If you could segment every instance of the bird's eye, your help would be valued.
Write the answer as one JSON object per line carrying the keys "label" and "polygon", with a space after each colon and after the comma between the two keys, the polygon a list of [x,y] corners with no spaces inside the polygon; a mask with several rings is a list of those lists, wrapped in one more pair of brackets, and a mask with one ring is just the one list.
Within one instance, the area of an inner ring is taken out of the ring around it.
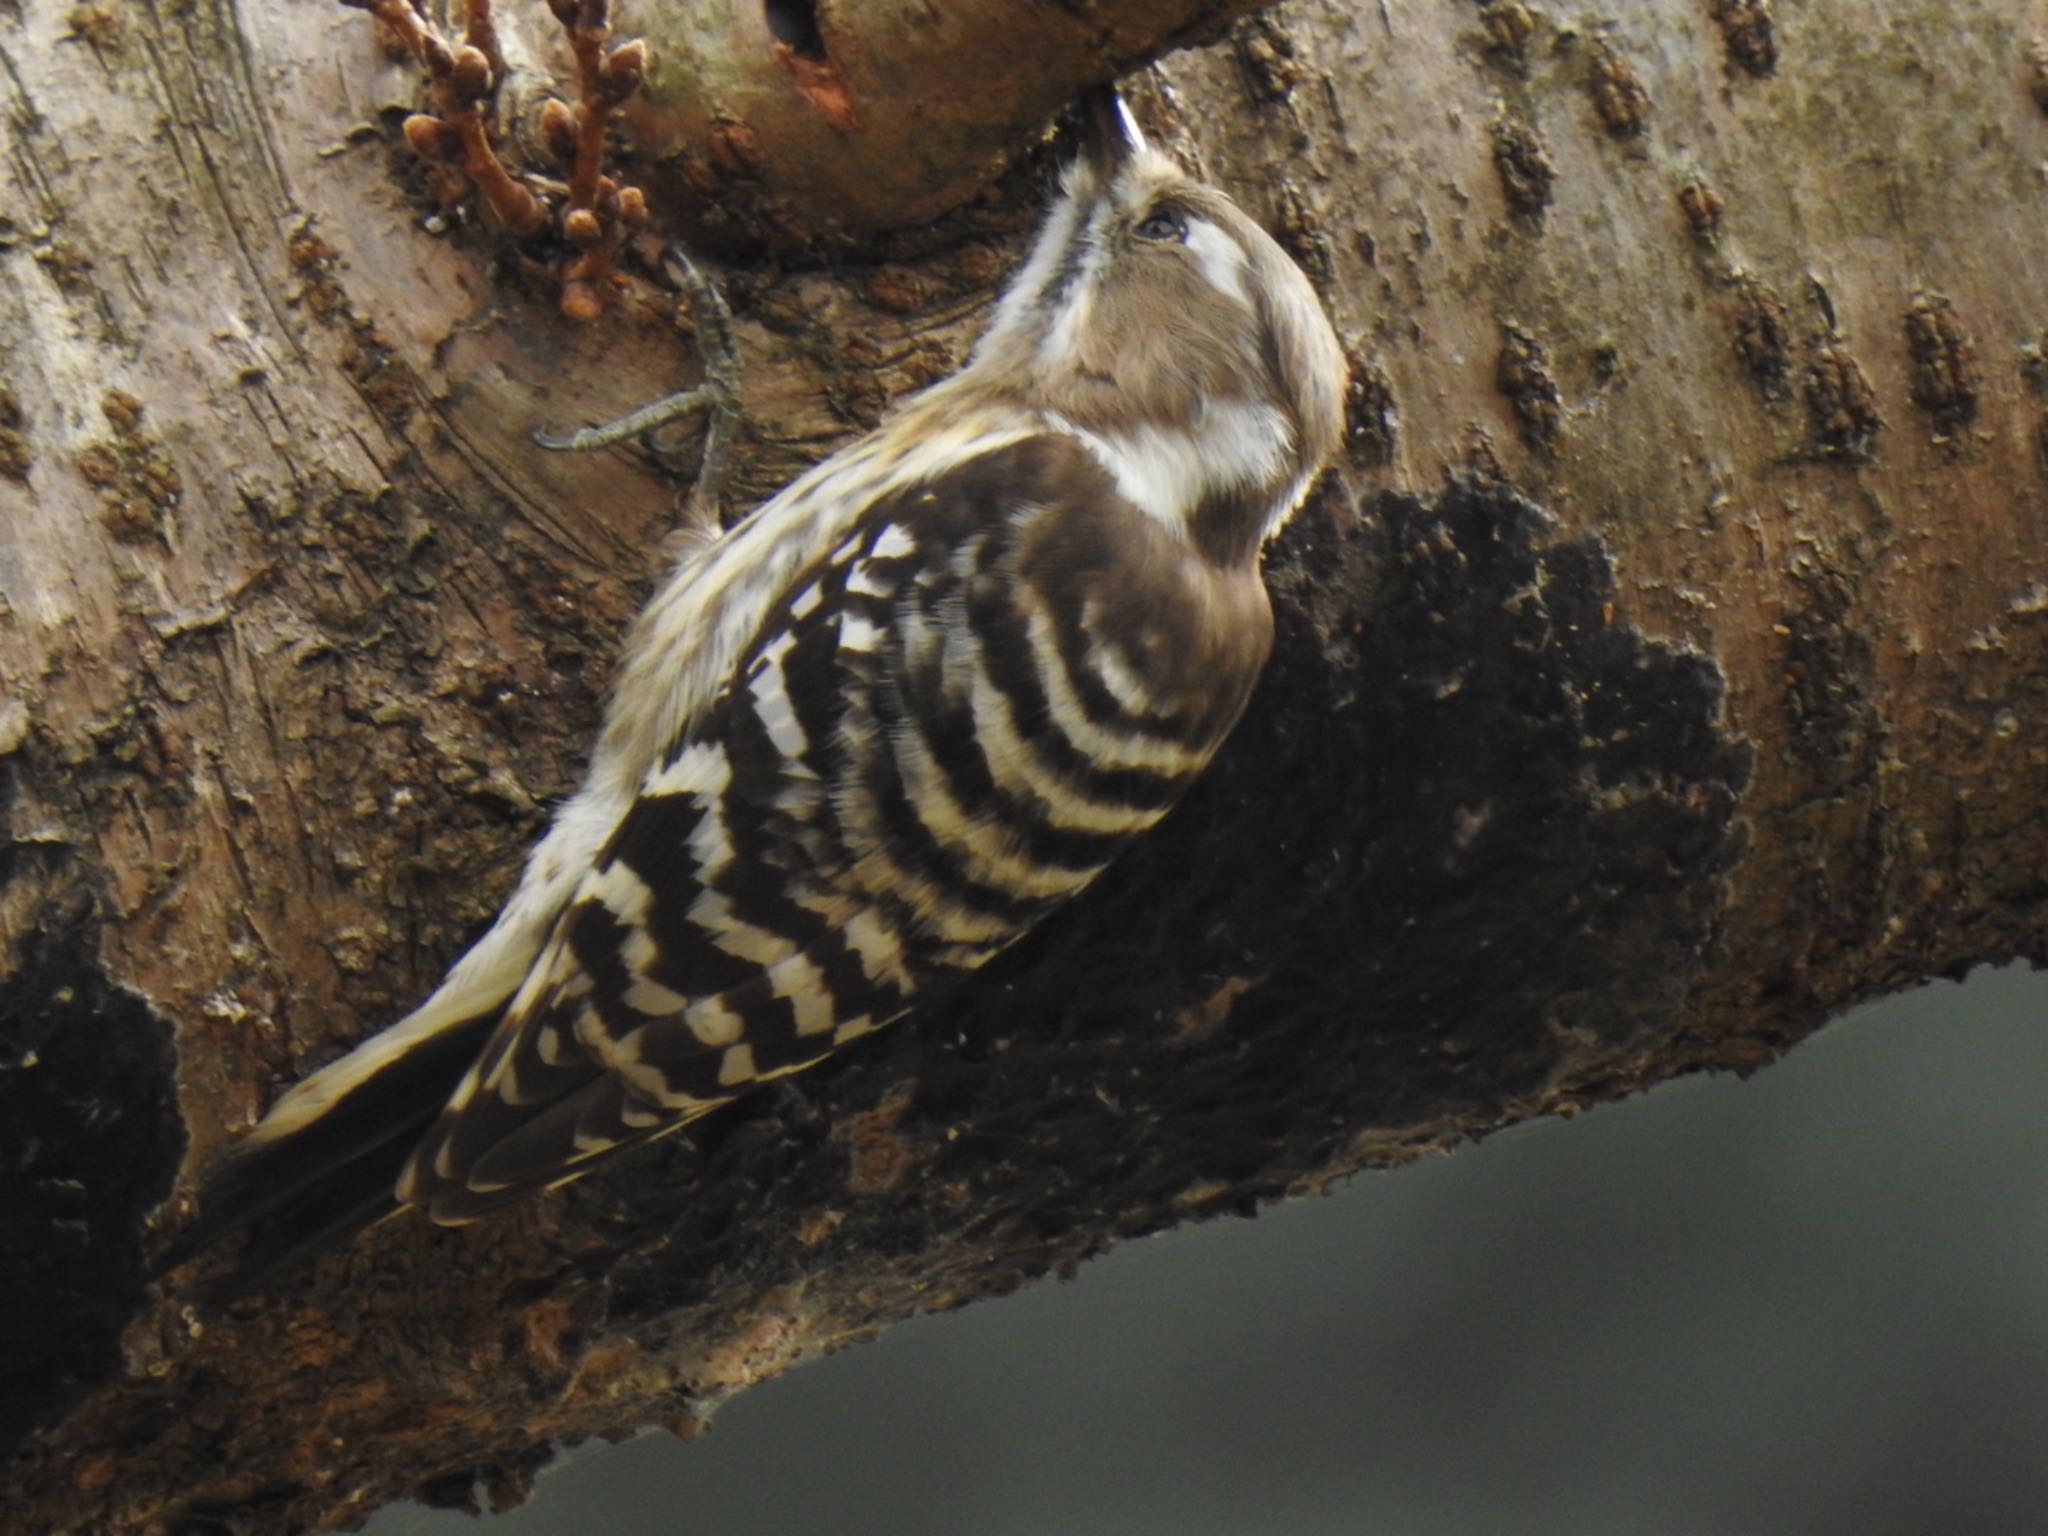
{"label": "bird's eye", "polygon": [[1138,239],[1155,242],[1184,242],[1188,235],[1188,223],[1186,215],[1179,207],[1169,203],[1154,208],[1132,231]]}

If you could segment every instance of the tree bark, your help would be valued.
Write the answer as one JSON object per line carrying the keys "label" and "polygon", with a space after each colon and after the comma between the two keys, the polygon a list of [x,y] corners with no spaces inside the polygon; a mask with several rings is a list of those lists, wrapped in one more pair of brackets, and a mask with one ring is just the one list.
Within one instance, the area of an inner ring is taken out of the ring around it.
{"label": "tree bark", "polygon": [[[1269,559],[1281,640],[1251,715],[1187,805],[1078,903],[945,1005],[585,1184],[459,1233],[400,1220],[226,1312],[144,1279],[183,1186],[287,1084],[406,1009],[493,915],[551,801],[574,787],[617,637],[655,576],[674,493],[648,454],[544,455],[528,430],[614,416],[685,381],[690,354],[645,282],[583,328],[561,319],[547,265],[470,213],[443,214],[381,108],[418,90],[360,14],[316,0],[123,8],[0,0],[0,818],[0,1358],[23,1363],[0,1396],[6,1530],[121,1532],[332,1529],[395,1497],[514,1504],[552,1443],[667,1421],[686,1434],[725,1396],[906,1315],[1004,1292],[1143,1231],[1294,1195],[1538,1114],[1570,1113],[1688,1070],[1757,1067],[1853,1003],[1925,977],[2041,952],[2048,799],[2048,0],[1644,0],[1619,20],[1561,6],[1290,0],[1137,81],[1139,115],[1279,232],[1320,286],[1353,359],[1349,453]],[[1015,163],[995,184],[880,175],[856,214],[789,156],[837,99],[811,75],[708,123],[637,122],[657,224],[701,228],[722,189],[686,171],[733,124],[757,130],[758,214],[722,277],[738,315],[747,419],[727,501],[741,511],[961,359],[1062,153],[1033,135],[1045,102],[1242,8],[1186,6],[1139,38],[1105,27],[1000,102]],[[857,106],[901,116],[924,87],[861,74],[889,45],[829,5],[809,13]]]}

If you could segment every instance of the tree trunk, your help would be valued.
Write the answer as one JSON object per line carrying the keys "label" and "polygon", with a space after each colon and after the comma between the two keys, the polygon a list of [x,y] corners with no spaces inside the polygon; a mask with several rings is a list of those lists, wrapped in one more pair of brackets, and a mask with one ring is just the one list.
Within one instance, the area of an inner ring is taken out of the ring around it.
{"label": "tree trunk", "polygon": [[[653,579],[674,493],[646,452],[545,455],[529,429],[606,418],[677,386],[695,364],[644,282],[583,327],[562,319],[548,255],[434,205],[430,178],[375,114],[418,89],[363,15],[319,0],[126,7],[0,0],[0,518],[0,1355],[5,1529],[112,1532],[326,1529],[397,1496],[516,1503],[550,1444],[666,1420],[686,1433],[726,1395],[909,1314],[1004,1292],[1138,1233],[1311,1190],[1538,1113],[1568,1113],[1687,1070],[1758,1066],[1856,1000],[2040,949],[2048,819],[2048,0],[1645,0],[1611,22],[1555,4],[1291,0],[1136,83],[1139,115],[1279,232],[1321,287],[1353,358],[1349,454],[1270,558],[1280,649],[1248,719],[1190,801],[1078,903],[945,1005],[583,1185],[458,1233],[397,1221],[229,1312],[146,1284],[154,1212],[290,1082],[406,1009],[489,918],[590,740],[614,643]],[[820,112],[911,113],[923,87],[862,74],[890,45],[835,8],[771,5],[716,38],[662,38],[638,135],[656,223],[703,229],[731,189],[691,165],[739,166],[761,194],[727,230],[747,416],[727,503],[741,511],[962,358],[1062,151],[1031,139],[1043,103],[1244,7],[1184,6],[1129,33],[1006,51],[1053,64],[992,104],[1020,154],[1004,178],[924,225],[856,243],[845,231],[931,214],[923,175],[864,188],[858,212],[780,159]],[[773,19],[795,90],[694,126],[664,120],[663,48],[695,64]],[[967,34],[1015,24],[962,6]]]}

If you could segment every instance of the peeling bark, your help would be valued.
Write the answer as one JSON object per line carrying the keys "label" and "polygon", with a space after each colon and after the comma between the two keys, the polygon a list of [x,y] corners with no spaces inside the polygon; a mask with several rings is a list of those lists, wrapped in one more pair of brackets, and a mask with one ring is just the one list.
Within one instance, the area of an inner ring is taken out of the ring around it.
{"label": "peeling bark", "polygon": [[[574,786],[617,637],[656,573],[673,481],[646,452],[546,456],[527,430],[611,417],[688,377],[688,348],[644,279],[583,328],[562,321],[546,265],[471,214],[442,212],[384,109],[417,104],[411,68],[385,60],[366,17],[319,1],[123,9],[0,3],[0,1019],[0,1357],[27,1362],[0,1393],[0,1526],[35,1531],[288,1531],[344,1525],[390,1497],[515,1503],[551,1443],[666,1421],[687,1433],[723,1398],[826,1348],[1068,1268],[1123,1237],[1308,1191],[1535,1114],[1569,1113],[1681,1072],[1759,1066],[1854,1002],[1975,963],[2039,954],[2048,867],[2048,250],[2042,232],[2048,3],[1650,0],[1613,21],[1510,0],[1430,6],[1291,0],[1140,78],[1138,112],[1277,231],[1321,285],[1353,361],[1348,458],[1271,558],[1280,647],[1250,717],[1190,801],[1080,902],[942,1007],[559,1196],[461,1233],[397,1222],[232,1312],[201,1313],[145,1284],[151,1211],[292,1080],[406,1009],[491,916],[552,800]],[[671,117],[634,123],[658,223],[706,225],[686,165],[735,123],[755,134],[757,191],[733,216],[783,254],[731,259],[748,416],[730,501],[742,509],[961,359],[1058,163],[1038,121],[1075,89],[1242,7],[1129,7],[1072,42],[957,54],[929,91],[888,71],[951,37],[851,35],[840,7],[683,7],[656,44],[647,97]],[[903,158],[906,124],[989,126],[944,172]],[[514,63],[547,58],[542,21],[500,13]]]}

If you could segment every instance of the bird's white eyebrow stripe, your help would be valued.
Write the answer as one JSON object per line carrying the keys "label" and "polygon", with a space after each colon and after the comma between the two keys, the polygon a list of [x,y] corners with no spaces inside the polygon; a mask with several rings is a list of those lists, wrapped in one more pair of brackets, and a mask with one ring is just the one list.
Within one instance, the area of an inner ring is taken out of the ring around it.
{"label": "bird's white eyebrow stripe", "polygon": [[1246,257],[1242,246],[1219,225],[1201,218],[1190,218],[1186,246],[1196,256],[1205,277],[1212,287],[1246,307],[1251,306]]}

